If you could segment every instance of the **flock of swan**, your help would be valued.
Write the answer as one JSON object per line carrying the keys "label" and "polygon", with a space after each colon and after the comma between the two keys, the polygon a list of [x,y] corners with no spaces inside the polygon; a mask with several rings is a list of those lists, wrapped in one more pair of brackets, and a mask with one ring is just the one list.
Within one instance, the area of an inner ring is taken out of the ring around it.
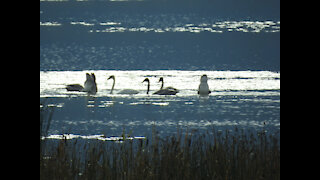
{"label": "flock of swan", "polygon": [[[70,84],[66,86],[67,91],[71,91],[86,92],[89,94],[96,94],[98,90],[97,89],[96,77],[95,77],[94,73],[88,74],[90,73],[86,73],[86,81],[84,82],[84,86],[83,86],[79,84]],[[208,82],[207,84],[208,79],[207,75],[202,75],[200,79],[200,84],[198,90],[198,94],[202,96],[206,96],[210,94],[211,92],[209,89]],[[159,82],[162,82],[161,88],[157,91],[152,94],[161,95],[175,95],[180,91],[177,89],[172,87],[168,87],[164,88],[164,81],[163,77],[160,77]],[[140,93],[139,92],[139,91],[131,89],[124,89],[117,93],[120,94],[131,94],[131,95]],[[146,77],[142,82],[142,83],[147,82],[147,94],[149,94],[150,88],[150,80]],[[111,89],[110,94],[113,94],[113,92],[115,84],[115,76],[111,75],[107,80],[113,79],[113,84]]]}

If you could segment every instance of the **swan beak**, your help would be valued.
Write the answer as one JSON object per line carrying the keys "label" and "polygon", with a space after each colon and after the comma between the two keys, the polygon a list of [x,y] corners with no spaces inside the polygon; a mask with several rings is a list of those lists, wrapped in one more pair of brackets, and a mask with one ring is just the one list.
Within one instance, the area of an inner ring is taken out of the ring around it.
{"label": "swan beak", "polygon": [[112,75],[106,80],[113,79],[114,79],[114,76]]}

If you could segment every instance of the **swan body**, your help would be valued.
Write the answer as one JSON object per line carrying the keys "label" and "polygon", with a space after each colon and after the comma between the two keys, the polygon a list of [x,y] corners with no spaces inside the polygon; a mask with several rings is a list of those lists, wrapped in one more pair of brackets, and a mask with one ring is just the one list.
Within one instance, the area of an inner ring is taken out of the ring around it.
{"label": "swan body", "polygon": [[208,77],[207,79],[207,75],[202,75],[200,81],[199,89],[198,90],[198,94],[204,96],[208,95],[212,92],[209,90],[209,87],[207,83]]}
{"label": "swan body", "polygon": [[[121,90],[118,94],[129,94],[133,95],[134,94],[138,94],[139,92],[139,91],[131,89],[123,89],[125,90]],[[114,89],[115,83],[115,77],[116,76],[112,75],[107,79],[110,80],[108,79],[113,79],[113,83],[112,88],[110,92],[110,94],[112,94]]]}
{"label": "swan body", "polygon": [[176,95],[177,91],[173,91],[175,90],[164,88],[166,89],[161,89],[157,91],[154,93],[152,94],[163,95]]}
{"label": "swan body", "polygon": [[163,77],[160,77],[159,82],[163,82],[162,83],[160,90],[157,91],[153,94],[164,95],[174,95],[179,92],[176,88],[170,87],[163,88],[164,84]]}
{"label": "swan body", "polygon": [[82,91],[83,90],[83,86],[79,84],[71,84],[66,86],[67,91]]}
{"label": "swan body", "polygon": [[125,90],[121,90],[121,91],[117,93],[120,94],[138,94],[139,92],[139,91],[131,89],[123,89]]}
{"label": "swan body", "polygon": [[66,86],[67,91],[73,91],[84,92],[88,92],[90,94],[96,94],[97,90],[96,78],[94,74],[95,73],[88,74],[90,73],[86,73],[86,81],[84,83],[84,88],[82,85],[78,84],[71,84]]}

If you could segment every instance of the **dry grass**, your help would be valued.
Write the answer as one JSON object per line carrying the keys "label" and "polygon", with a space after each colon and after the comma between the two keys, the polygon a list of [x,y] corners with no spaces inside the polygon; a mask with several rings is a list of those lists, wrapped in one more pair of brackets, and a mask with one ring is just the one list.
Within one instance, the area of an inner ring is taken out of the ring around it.
{"label": "dry grass", "polygon": [[[267,135],[263,132],[253,133],[248,133],[236,128],[230,133],[227,129],[225,132],[217,131],[214,128],[206,133],[201,134],[194,132],[182,132],[178,129],[176,135],[161,139],[154,129],[153,137],[139,140],[125,140],[121,143],[95,140],[82,140],[87,141],[84,146],[77,140],[60,140],[55,143],[46,143],[45,140],[40,140],[40,179],[138,179],[185,179],[183,180],[193,179],[280,179],[280,143],[279,135]],[[40,124],[44,124],[44,117],[51,117],[41,115],[44,111],[40,112]]]}

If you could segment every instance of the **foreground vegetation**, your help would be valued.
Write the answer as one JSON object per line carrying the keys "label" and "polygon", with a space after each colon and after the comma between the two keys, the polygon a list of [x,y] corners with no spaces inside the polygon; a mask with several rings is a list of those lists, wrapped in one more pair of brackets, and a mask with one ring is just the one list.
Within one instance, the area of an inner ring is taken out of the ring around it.
{"label": "foreground vegetation", "polygon": [[[223,132],[213,129],[203,134],[194,132],[182,132],[178,129],[176,135],[161,139],[154,129],[153,137],[148,139],[132,140],[125,140],[120,142],[92,140],[82,140],[84,143],[77,140],[56,140],[56,143],[50,143],[40,139],[40,179],[135,179],[139,180],[144,179],[247,179],[280,179],[280,144],[278,136],[267,135],[263,132],[253,133],[249,134],[235,128],[231,133],[228,131]],[[50,118],[52,111],[43,108],[40,112],[40,136],[46,131],[42,129],[49,127],[43,123],[45,118]],[[49,115],[43,116],[44,111]]]}

